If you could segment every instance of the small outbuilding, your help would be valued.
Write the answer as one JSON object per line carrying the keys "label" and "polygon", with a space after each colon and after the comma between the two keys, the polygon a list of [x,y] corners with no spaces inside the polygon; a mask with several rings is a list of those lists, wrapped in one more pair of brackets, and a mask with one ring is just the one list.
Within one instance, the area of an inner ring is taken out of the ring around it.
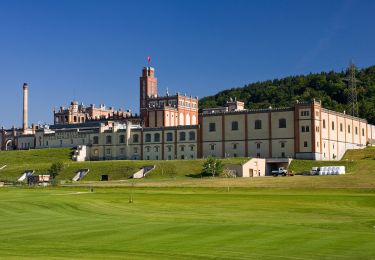
{"label": "small outbuilding", "polygon": [[261,177],[266,175],[266,161],[265,159],[257,158],[253,158],[242,164],[231,164],[225,165],[225,167],[224,168],[232,172],[234,176],[241,177]]}

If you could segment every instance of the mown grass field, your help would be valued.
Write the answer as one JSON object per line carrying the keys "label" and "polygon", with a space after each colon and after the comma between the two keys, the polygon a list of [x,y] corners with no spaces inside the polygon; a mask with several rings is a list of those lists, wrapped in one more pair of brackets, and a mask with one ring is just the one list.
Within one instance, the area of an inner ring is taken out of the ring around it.
{"label": "mown grass field", "polygon": [[[327,189],[270,189],[236,188],[229,190],[225,188],[131,188],[94,188],[94,192],[90,192],[88,188],[15,188],[0,189],[0,250],[2,259],[173,259],[374,259],[375,251],[375,190]],[[130,194],[133,194],[134,203],[128,203]]]}
{"label": "mown grass field", "polygon": [[[70,179],[79,168],[90,168],[90,172],[83,182],[67,183],[63,186],[44,188],[12,187],[0,188],[0,259],[298,259],[375,259],[375,149],[348,152],[341,162],[294,161],[294,170],[303,171],[319,165],[346,164],[349,175],[246,178],[199,178],[202,160],[158,162],[148,161],[114,161],[77,163],[70,161],[70,149],[47,150],[6,153],[0,153],[0,167],[4,164],[10,165],[0,172],[0,179],[18,177],[20,170],[27,168],[45,170],[55,161],[63,161],[65,167],[58,180]],[[157,169],[144,180],[128,180],[126,175],[142,166],[156,163]],[[104,173],[114,176],[115,182],[98,182],[99,176]],[[242,162],[241,157],[229,162]],[[131,196],[133,203],[128,203]]]}

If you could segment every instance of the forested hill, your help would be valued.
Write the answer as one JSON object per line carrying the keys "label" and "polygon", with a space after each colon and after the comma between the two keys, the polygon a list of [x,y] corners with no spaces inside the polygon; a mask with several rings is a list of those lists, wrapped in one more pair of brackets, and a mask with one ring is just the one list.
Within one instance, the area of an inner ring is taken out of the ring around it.
{"label": "forested hill", "polygon": [[[313,99],[321,100],[324,107],[330,109],[341,112],[345,110],[350,111],[348,104],[349,91],[348,84],[344,79],[348,76],[347,72],[336,72],[333,71],[314,74],[286,77],[281,79],[277,79],[253,83],[240,87],[222,91],[213,96],[209,96],[201,99],[199,103],[200,108],[204,108],[222,106],[231,98],[236,98],[241,101],[245,102],[245,108],[260,108],[292,106],[296,100],[305,101],[309,101]],[[367,68],[361,69],[356,71],[357,85],[359,112],[359,117],[367,119],[369,123],[375,124],[375,65]]]}

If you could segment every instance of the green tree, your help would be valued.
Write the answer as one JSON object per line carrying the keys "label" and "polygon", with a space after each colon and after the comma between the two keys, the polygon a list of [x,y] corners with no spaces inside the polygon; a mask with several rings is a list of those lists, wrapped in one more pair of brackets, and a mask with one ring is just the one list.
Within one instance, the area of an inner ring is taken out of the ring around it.
{"label": "green tree", "polygon": [[216,157],[210,156],[206,159],[206,160],[203,165],[202,173],[208,175],[212,175],[212,177],[216,177],[214,176],[219,175],[223,172],[223,166],[222,161],[217,159]]}
{"label": "green tree", "polygon": [[48,170],[49,175],[53,178],[51,179],[55,179],[63,169],[64,165],[62,162],[56,162],[51,165],[51,166]]}
{"label": "green tree", "polygon": [[[296,100],[303,101],[311,101],[312,99],[321,100],[323,107],[340,112],[346,111],[348,114],[350,111],[349,100],[350,92],[347,81],[345,80],[348,76],[348,72],[343,71],[339,72],[330,71],[326,72],[304,75],[291,76],[280,79],[269,80],[261,82],[257,82],[240,87],[224,90],[212,96],[205,97],[199,100],[199,105],[200,109],[225,105],[228,100],[235,97],[245,103],[246,108],[251,109],[258,109],[271,107],[289,107],[294,105]],[[356,77],[359,80],[357,86],[359,113],[359,117],[367,119],[370,124],[375,124],[375,65],[367,68],[357,70]]]}

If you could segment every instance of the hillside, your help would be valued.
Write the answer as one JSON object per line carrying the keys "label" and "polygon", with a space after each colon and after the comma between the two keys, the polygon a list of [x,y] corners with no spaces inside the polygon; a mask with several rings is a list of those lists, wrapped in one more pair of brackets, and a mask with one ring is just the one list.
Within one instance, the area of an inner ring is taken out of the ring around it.
{"label": "hillside", "polygon": [[[0,168],[6,164],[8,166],[0,171],[0,181],[16,181],[25,170],[33,170],[38,174],[45,174],[53,162],[63,162],[64,168],[56,179],[69,186],[70,181],[78,170],[84,168],[89,168],[91,172],[78,183],[72,185],[115,186],[130,186],[135,183],[138,187],[254,187],[291,188],[375,188],[375,147],[370,147],[362,150],[348,150],[342,161],[328,161],[294,160],[289,168],[297,174],[309,171],[311,167],[337,165],[345,165],[348,174],[341,176],[300,176],[281,178],[201,178],[201,170],[204,159],[193,160],[149,161],[135,160],[101,161],[76,162],[69,160],[72,150],[68,148],[60,149],[50,149],[23,151],[0,152]],[[144,179],[134,181],[127,179],[140,168],[147,165],[156,165],[156,169]],[[223,164],[236,163],[242,163],[245,158],[225,158]],[[112,182],[98,182],[103,174],[109,174]]]}
{"label": "hillside", "polygon": [[[156,165],[156,169],[147,176],[147,179],[176,179],[190,177],[196,177],[200,174],[204,160],[203,159],[193,160],[174,160],[170,161],[136,160],[96,161],[76,162],[71,160],[72,149],[68,148],[59,148],[55,149],[39,149],[24,151],[0,151],[0,167],[7,165],[4,169],[0,170],[0,181],[16,181],[22,174],[26,170],[34,170],[36,174],[46,174],[52,163],[61,162],[64,164],[64,168],[57,177],[58,180],[71,180],[77,171],[86,168],[90,169],[89,174],[84,177],[83,181],[99,181],[102,174],[109,174],[112,180],[126,180],[141,168],[148,165]],[[223,160],[223,164],[243,162],[244,158],[228,158]]]}
{"label": "hillside", "polygon": [[[199,103],[200,108],[220,106],[224,105],[227,100],[234,98],[245,102],[245,107],[252,109],[260,108],[292,106],[296,100],[305,101],[309,101],[314,98],[322,101],[323,107],[337,111],[349,111],[348,100],[348,90],[347,83],[343,79],[347,77],[347,72],[325,72],[313,74],[294,76],[248,84],[244,86],[221,91],[215,95],[202,98]],[[359,117],[366,118],[370,123],[375,124],[375,65],[364,69],[357,70],[356,77],[359,81],[357,85],[359,108]]]}

